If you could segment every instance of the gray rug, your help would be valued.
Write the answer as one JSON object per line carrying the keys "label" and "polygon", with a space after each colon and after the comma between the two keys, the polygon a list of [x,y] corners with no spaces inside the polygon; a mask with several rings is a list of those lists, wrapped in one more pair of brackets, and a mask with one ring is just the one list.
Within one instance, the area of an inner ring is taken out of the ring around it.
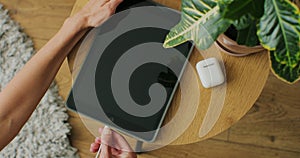
{"label": "gray rug", "polygon": [[[14,140],[0,152],[0,158],[6,158],[15,157],[19,158],[23,157],[30,158],[69,157],[77,157],[76,149],[71,146],[67,136],[70,132],[70,125],[67,123],[68,115],[62,99],[58,94],[58,89],[54,82],[41,101],[39,105],[29,120]],[[0,3],[0,90],[11,80],[18,70],[20,70],[34,53],[33,42],[27,35],[23,33],[19,25],[10,18],[7,10],[3,9],[3,7]]]}

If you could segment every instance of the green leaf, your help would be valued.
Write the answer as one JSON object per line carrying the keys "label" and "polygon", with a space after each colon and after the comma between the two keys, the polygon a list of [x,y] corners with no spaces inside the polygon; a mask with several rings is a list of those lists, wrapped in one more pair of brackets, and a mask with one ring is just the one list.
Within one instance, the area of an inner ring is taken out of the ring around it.
{"label": "green leaf", "polygon": [[270,58],[271,62],[272,70],[275,74],[278,77],[284,81],[288,82],[289,83],[294,83],[299,80],[300,72],[300,66],[299,62],[292,68],[291,68],[285,64],[282,64],[281,61],[278,61],[277,53],[273,51],[270,51]]}
{"label": "green leaf", "polygon": [[233,24],[236,29],[239,30],[245,29],[250,26],[250,25],[254,19],[250,14],[245,14],[247,15],[243,15],[241,18],[234,21]]}
{"label": "green leaf", "polygon": [[292,3],[288,0],[266,0],[264,7],[264,15],[260,20],[257,33],[259,37],[260,42],[266,49],[270,50],[270,57],[272,64],[272,68],[276,75],[286,81],[290,83],[296,82],[300,77],[300,47],[299,49],[300,41],[300,16],[299,9]]}
{"label": "green leaf", "polygon": [[245,45],[251,47],[251,46],[255,46],[259,44],[259,42],[258,38],[256,34],[257,31],[256,26],[256,21],[251,21],[250,23],[249,21],[249,26],[243,29],[238,30],[238,32],[236,42],[241,45]]}
{"label": "green leaf", "polygon": [[225,4],[227,4],[228,5],[224,7],[224,10],[222,10],[223,14],[222,14],[224,18],[227,18],[232,20],[236,20],[247,14],[251,14],[252,16],[256,18],[260,18],[263,14],[264,10],[264,0],[235,0],[230,3],[228,3],[228,0],[219,0],[221,1]]}
{"label": "green leaf", "polygon": [[234,21],[233,24],[237,31],[237,37],[238,38],[234,39],[238,44],[243,45],[249,46],[249,47],[258,45],[259,43],[259,41],[256,33],[257,31],[257,26],[256,28],[257,22],[258,20],[255,18],[250,14],[245,14],[239,19]]}
{"label": "green leaf", "polygon": [[164,43],[164,48],[168,48],[176,46],[189,40],[193,40],[196,46],[200,49],[207,49],[216,39],[220,34],[226,31],[230,24],[229,20],[223,19],[220,13],[220,8],[214,0],[182,0],[182,17],[180,23],[173,27],[167,36]]}

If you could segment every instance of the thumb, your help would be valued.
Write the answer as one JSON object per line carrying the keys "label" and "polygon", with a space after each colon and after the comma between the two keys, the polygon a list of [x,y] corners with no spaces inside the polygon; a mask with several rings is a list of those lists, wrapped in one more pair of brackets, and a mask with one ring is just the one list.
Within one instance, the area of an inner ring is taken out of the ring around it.
{"label": "thumb", "polygon": [[110,147],[112,140],[112,131],[106,126],[105,126],[102,132],[101,139],[101,143],[102,143],[101,147],[101,151],[100,158],[109,158],[111,154],[110,151]]}

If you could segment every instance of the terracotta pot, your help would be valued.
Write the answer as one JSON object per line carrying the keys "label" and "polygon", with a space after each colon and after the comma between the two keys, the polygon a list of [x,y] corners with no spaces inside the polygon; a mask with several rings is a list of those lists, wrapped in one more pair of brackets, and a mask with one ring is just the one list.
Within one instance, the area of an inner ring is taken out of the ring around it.
{"label": "terracotta pot", "polygon": [[223,34],[221,34],[217,39],[215,43],[215,44],[221,51],[233,56],[244,56],[249,55],[255,53],[261,52],[265,50],[261,45],[258,45],[253,47],[249,47],[242,45],[237,44],[234,40],[231,39],[227,36]]}

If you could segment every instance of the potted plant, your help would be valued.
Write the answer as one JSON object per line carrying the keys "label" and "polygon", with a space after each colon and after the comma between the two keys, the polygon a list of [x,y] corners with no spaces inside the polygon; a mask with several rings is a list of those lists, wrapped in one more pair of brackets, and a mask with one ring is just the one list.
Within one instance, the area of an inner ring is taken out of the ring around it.
{"label": "potted plant", "polygon": [[[216,41],[217,44],[222,44],[222,38],[226,37],[228,39],[232,38],[235,42],[245,48],[256,49],[259,51],[264,48],[268,50],[271,63],[271,68],[274,74],[281,79],[289,83],[294,83],[300,79],[300,15],[298,6],[299,4],[299,0],[294,1],[286,0],[182,0],[182,20],[170,31],[165,40],[164,47],[168,48],[173,47],[189,40],[193,40],[199,49],[207,49]],[[240,48],[237,48],[234,52],[239,51],[244,51]],[[250,52],[245,51],[248,54],[256,51],[250,50]],[[222,49],[227,49],[227,47],[221,45]]]}

